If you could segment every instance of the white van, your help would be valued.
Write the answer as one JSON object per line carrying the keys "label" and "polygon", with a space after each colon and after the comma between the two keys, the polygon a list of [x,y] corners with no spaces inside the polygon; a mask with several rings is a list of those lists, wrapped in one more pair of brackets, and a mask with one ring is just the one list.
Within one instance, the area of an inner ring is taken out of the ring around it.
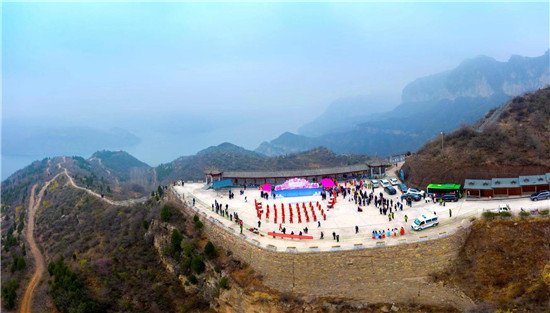
{"label": "white van", "polygon": [[429,227],[436,226],[438,225],[438,219],[436,215],[432,214],[425,214],[415,219],[411,225],[412,230],[422,230]]}

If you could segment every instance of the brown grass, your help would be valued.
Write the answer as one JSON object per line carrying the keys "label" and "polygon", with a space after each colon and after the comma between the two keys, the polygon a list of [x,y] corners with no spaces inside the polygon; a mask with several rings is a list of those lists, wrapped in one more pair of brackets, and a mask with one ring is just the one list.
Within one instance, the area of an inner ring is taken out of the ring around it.
{"label": "brown grass", "polygon": [[446,272],[434,274],[434,279],[457,285],[469,296],[490,309],[522,309],[534,312],[548,312],[550,308],[550,262],[550,218],[517,219],[509,220],[479,221],[475,223],[456,261]]}

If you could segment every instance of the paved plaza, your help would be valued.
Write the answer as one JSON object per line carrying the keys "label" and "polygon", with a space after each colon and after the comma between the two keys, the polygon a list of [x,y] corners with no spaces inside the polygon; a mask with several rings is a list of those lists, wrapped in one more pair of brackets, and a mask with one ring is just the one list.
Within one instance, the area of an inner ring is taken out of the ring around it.
{"label": "paved plaza", "polygon": [[[244,222],[243,231],[245,239],[264,247],[276,247],[276,251],[287,251],[287,247],[295,247],[298,252],[310,251],[312,246],[316,250],[322,251],[354,249],[361,246],[366,248],[384,245],[391,245],[436,239],[453,233],[469,226],[472,218],[479,218],[484,208],[497,208],[499,204],[509,204],[514,215],[518,214],[521,208],[527,211],[534,209],[550,208],[550,200],[533,202],[528,198],[482,200],[461,199],[457,202],[450,202],[443,206],[422,200],[418,202],[413,202],[411,207],[404,205],[402,210],[395,211],[395,220],[389,221],[387,215],[382,215],[372,202],[369,206],[362,206],[363,212],[358,212],[353,198],[339,196],[333,209],[327,209],[328,200],[323,201],[320,196],[296,197],[264,200],[260,196],[260,190],[247,188],[242,196],[239,188],[233,188],[234,199],[229,199],[227,190],[217,191],[204,189],[204,183],[185,183],[185,185],[172,187],[181,199],[190,204],[195,197],[195,205],[194,209],[218,221],[227,228],[231,227],[237,236],[241,228],[227,216],[223,217],[212,210],[212,205],[216,200],[224,206],[228,203],[230,215],[235,211]],[[294,231],[296,235],[306,227],[310,230],[308,234],[315,239],[298,239],[274,238],[266,233],[274,231],[280,233],[279,228],[281,221],[280,204],[284,204],[287,213],[285,226],[287,235]],[[440,225],[417,232],[412,230],[410,225],[415,218],[423,214],[436,212]],[[302,206],[304,201],[309,212],[309,202],[319,202],[326,215],[326,222],[322,217],[317,208],[317,220],[321,222],[320,228],[310,215],[310,222],[306,224]],[[372,230],[401,229],[402,226],[405,230],[405,235],[379,240],[372,240]],[[249,232],[249,228],[258,227],[258,220],[254,200],[262,203],[264,212],[259,230],[260,235]],[[377,196],[381,191],[385,198],[400,201],[400,195],[389,196],[381,187],[373,190]],[[288,204],[292,204],[294,211],[294,223],[288,223]],[[296,202],[300,205],[302,212],[302,223],[297,223]],[[277,225],[273,220],[273,207],[275,203],[279,211]],[[271,207],[270,220],[266,222],[265,213],[267,205]],[[340,243],[333,240],[333,232],[340,236]],[[359,231],[356,235],[355,226],[359,226]],[[325,239],[319,239],[322,231]],[[453,211],[449,218],[449,209]],[[408,222],[403,218],[408,215]]]}

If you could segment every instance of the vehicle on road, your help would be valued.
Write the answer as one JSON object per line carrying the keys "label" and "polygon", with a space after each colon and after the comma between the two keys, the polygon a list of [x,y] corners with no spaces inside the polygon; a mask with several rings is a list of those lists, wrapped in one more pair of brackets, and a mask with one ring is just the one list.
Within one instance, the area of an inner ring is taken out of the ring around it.
{"label": "vehicle on road", "polygon": [[396,191],[394,187],[390,186],[386,186],[385,188],[384,186],[384,192],[385,190],[388,194],[392,195],[395,195],[396,193]]}
{"label": "vehicle on road", "polygon": [[394,186],[399,184],[399,181],[395,178],[391,178],[390,181],[391,185]]}
{"label": "vehicle on road", "polygon": [[404,196],[403,194],[403,199],[408,200],[420,201],[423,198],[420,195],[416,194],[405,194]]}
{"label": "vehicle on road", "polygon": [[422,230],[429,227],[434,227],[438,225],[438,219],[436,215],[432,214],[424,214],[414,220],[411,226],[412,229],[417,231]]}
{"label": "vehicle on road", "polygon": [[402,184],[399,184],[397,185],[400,191],[405,192],[407,192],[408,188],[406,185],[401,183]]}
{"label": "vehicle on road", "polygon": [[460,196],[462,193],[463,195],[463,190],[462,185],[456,184],[429,184],[427,187],[427,195],[430,196],[433,194],[437,195],[436,196],[445,194],[454,193]]}
{"label": "vehicle on road", "polygon": [[550,199],[550,191],[542,191],[531,195],[530,197],[531,201],[536,201],[541,200]]}
{"label": "vehicle on road", "polygon": [[378,188],[379,186],[379,184],[377,180],[371,180],[371,185],[372,183],[373,188]]}
{"label": "vehicle on road", "polygon": [[506,212],[511,212],[511,209],[509,205],[507,204],[500,204],[498,208],[489,208],[482,210],[485,212],[499,213]]}
{"label": "vehicle on road", "polygon": [[447,202],[457,202],[459,198],[457,194],[448,193],[450,194],[445,194],[437,196],[436,199],[437,201],[441,200]]}
{"label": "vehicle on road", "polygon": [[390,186],[390,184],[388,180],[383,179],[379,181],[381,182],[379,183],[383,186],[381,187],[386,187]]}
{"label": "vehicle on road", "polygon": [[413,188],[408,188],[406,193],[409,194],[417,194],[421,196],[424,196],[425,192],[422,190],[417,189]]}

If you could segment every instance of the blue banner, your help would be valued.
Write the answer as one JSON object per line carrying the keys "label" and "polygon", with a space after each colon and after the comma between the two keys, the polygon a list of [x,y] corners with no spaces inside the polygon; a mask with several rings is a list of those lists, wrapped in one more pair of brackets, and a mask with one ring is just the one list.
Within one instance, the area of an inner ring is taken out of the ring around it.
{"label": "blue banner", "polygon": [[402,169],[400,171],[401,176],[401,180],[404,181],[404,173]]}

